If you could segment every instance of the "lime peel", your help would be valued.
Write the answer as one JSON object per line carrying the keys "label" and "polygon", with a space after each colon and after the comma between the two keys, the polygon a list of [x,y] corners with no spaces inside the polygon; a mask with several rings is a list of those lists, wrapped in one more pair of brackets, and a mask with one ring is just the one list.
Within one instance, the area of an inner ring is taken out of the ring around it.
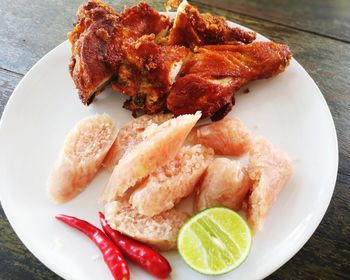
{"label": "lime peel", "polygon": [[224,274],[236,268],[245,261],[248,255],[251,247],[252,237],[250,230],[247,224],[241,216],[235,212],[227,208],[221,207],[213,207],[205,210],[195,215],[183,225],[179,232],[177,244],[179,252],[186,263],[194,270],[207,275],[217,275]]}

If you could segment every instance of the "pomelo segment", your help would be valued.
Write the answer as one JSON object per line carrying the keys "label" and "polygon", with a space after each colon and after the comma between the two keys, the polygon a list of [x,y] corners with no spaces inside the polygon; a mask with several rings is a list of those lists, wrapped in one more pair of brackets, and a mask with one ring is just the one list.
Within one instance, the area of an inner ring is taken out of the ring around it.
{"label": "pomelo segment", "polygon": [[186,213],[173,209],[163,212],[156,216],[150,217],[140,214],[125,201],[116,201],[105,204],[105,215],[107,220],[111,227],[126,235],[146,244],[148,244],[160,250],[171,250],[176,248],[176,242],[179,229],[188,218]]}
{"label": "pomelo segment", "polygon": [[149,177],[145,180],[139,188],[133,192],[129,202],[137,209],[139,213],[149,216],[153,216],[169,209],[170,209],[183,198],[187,196],[192,192],[208,166],[213,159],[214,153],[212,149],[199,145],[187,146],[182,147],[174,159],[170,161],[165,165],[152,172]]}
{"label": "pomelo segment", "polygon": [[168,120],[174,116],[171,114],[157,114],[153,115],[144,115],[137,118],[129,122],[119,130],[117,137],[107,155],[103,162],[103,166],[112,172],[115,166],[122,157],[127,150],[133,147],[142,141],[142,134],[149,125],[156,124],[160,124]]}
{"label": "pomelo segment", "polygon": [[102,114],[88,117],[80,121],[69,133],[66,138],[62,149],[48,180],[48,192],[50,197],[56,202],[60,203],[68,201],[83,191],[87,185],[94,177],[101,166],[102,162],[115,139],[117,134],[116,126],[112,118],[106,114]]}
{"label": "pomelo segment", "polygon": [[219,121],[204,125],[199,126],[193,129],[189,135],[187,140],[192,144],[201,144],[210,147],[214,150],[216,154],[221,155],[239,156],[249,151],[250,146],[251,142],[251,138],[250,133],[243,123],[239,120],[235,118],[226,118]]}
{"label": "pomelo segment", "polygon": [[242,205],[243,200],[247,197],[248,192],[251,186],[251,181],[246,170],[239,161],[227,159],[228,158],[217,158],[209,165],[205,176],[201,185],[197,190],[194,205],[195,211],[200,211],[213,206],[222,206],[227,207],[236,211],[240,210]]}
{"label": "pomelo segment", "polygon": [[273,146],[269,141],[262,137],[255,139],[255,140],[249,153],[248,173],[253,182],[252,192],[248,201],[248,212],[247,214],[248,222],[253,232],[256,232],[260,230],[267,215],[278,195],[290,178],[292,174],[292,162],[287,154]]}
{"label": "pomelo segment", "polygon": [[128,150],[120,160],[114,169],[101,199],[106,202],[112,201],[119,197],[123,196],[127,190],[159,167],[164,165],[175,157],[187,136],[190,131],[201,117],[201,112],[191,115],[182,115],[176,118],[167,121],[160,125],[154,124],[148,127],[142,134],[143,140],[133,148]]}

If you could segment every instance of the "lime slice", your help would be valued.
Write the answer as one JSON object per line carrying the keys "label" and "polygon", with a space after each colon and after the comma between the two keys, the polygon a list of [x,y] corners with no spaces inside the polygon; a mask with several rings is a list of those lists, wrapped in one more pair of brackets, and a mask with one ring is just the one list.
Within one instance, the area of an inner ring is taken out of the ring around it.
{"label": "lime slice", "polygon": [[249,253],[252,241],[251,233],[249,227],[240,215],[230,209],[221,207],[216,207],[204,210],[193,217],[183,225],[179,232],[177,244],[180,254],[186,263],[193,269],[201,273],[209,275],[217,275],[226,273],[236,268],[245,260]]}

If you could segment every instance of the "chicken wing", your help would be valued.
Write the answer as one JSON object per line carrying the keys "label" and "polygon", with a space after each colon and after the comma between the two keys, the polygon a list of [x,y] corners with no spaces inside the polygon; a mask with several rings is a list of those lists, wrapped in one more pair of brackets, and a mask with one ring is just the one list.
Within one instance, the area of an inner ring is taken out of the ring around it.
{"label": "chicken wing", "polygon": [[179,45],[191,47],[207,45],[224,44],[250,43],[255,40],[256,35],[255,32],[251,32],[245,31],[239,28],[233,28],[229,27],[224,17],[213,16],[209,14],[200,14],[197,8],[191,5],[186,1],[183,1],[178,7],[174,23],[169,35],[169,45]]}
{"label": "chicken wing", "polygon": [[109,83],[113,75],[119,68],[122,62],[125,58],[125,51],[131,43],[144,35],[151,34],[157,35],[170,28],[171,24],[171,20],[167,17],[158,13],[147,4],[142,2],[135,6],[125,10],[121,15],[117,14],[114,9],[106,5],[100,1],[88,1],[86,4],[82,5],[78,11],[77,16],[78,21],[73,31],[67,35],[72,45],[72,58],[69,66],[72,78],[79,92],[79,96],[83,103],[89,105],[97,94]]}
{"label": "chicken wing", "polygon": [[90,1],[81,6],[77,13],[77,17],[78,21],[75,25],[74,30],[68,34],[68,38],[72,45],[72,54],[69,66],[70,73],[75,84],[78,90],[79,96],[83,104],[87,105],[91,103],[96,95],[109,83],[113,73],[104,62],[101,58],[105,52],[108,45],[109,39],[115,28],[119,18],[118,14],[110,7],[99,1]]}
{"label": "chicken wing", "polygon": [[253,80],[272,77],[283,71],[291,59],[291,54],[287,46],[271,42],[251,43],[255,38],[255,33],[229,27],[224,18],[203,14],[185,1],[179,7],[175,21],[159,13],[144,2],[125,10],[119,14],[102,2],[90,0],[80,8],[77,14],[78,21],[74,29],[68,36],[72,46],[72,56],[69,68],[83,104],[90,104],[106,85],[112,82],[112,89],[129,97],[123,107],[132,111],[134,116],[140,113],[152,114],[163,111],[170,111],[176,115],[193,113],[199,110],[203,112],[202,118],[211,117],[213,121],[223,118],[231,109],[234,103],[234,92],[243,85]]}
{"label": "chicken wing", "polygon": [[179,77],[174,84],[171,89],[167,99],[167,108],[176,115],[195,112],[201,109],[203,118],[211,116],[216,120],[222,119],[229,110],[221,110],[227,106],[230,108],[234,102],[234,92],[250,81],[272,77],[283,71],[289,63],[291,56],[288,46],[279,44],[272,42],[255,42],[247,45],[228,45],[208,46],[196,49],[194,54],[181,69]]}

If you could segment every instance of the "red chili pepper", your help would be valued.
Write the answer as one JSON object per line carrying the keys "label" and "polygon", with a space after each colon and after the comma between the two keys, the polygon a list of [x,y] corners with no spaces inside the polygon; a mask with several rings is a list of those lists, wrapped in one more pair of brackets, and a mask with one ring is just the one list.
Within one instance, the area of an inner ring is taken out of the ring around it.
{"label": "red chili pepper", "polygon": [[171,271],[171,267],[168,261],[161,255],[157,252],[150,248],[138,242],[123,235],[117,231],[111,228],[107,222],[103,214],[99,212],[101,226],[108,237],[117,245],[124,255],[128,257],[131,260],[138,264],[144,269],[155,276],[159,278],[163,279],[167,278]]}
{"label": "red chili pepper", "polygon": [[128,266],[123,256],[116,245],[99,229],[94,226],[86,221],[70,216],[61,214],[56,216],[57,219],[82,232],[94,242],[100,250],[103,256],[105,262],[109,268],[113,275],[115,280],[129,280],[130,276]]}

